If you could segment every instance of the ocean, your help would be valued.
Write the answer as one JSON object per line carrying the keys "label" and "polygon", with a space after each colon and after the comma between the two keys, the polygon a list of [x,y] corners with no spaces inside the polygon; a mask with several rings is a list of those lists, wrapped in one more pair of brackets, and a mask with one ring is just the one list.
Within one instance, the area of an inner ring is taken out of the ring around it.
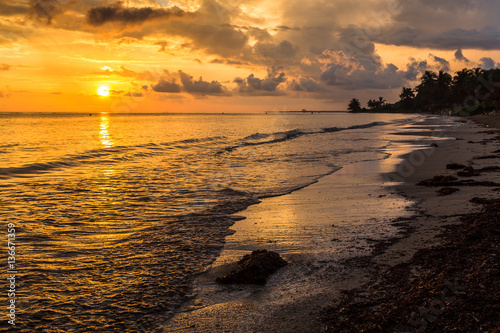
{"label": "ocean", "polygon": [[[349,164],[387,158],[386,148],[390,143],[390,132],[420,116],[396,114],[351,114],[339,112],[332,113],[212,114],[112,114],[0,113],[0,209],[6,248],[8,223],[15,225],[16,327],[18,332],[160,332],[162,326],[192,293],[194,276],[206,270],[220,253],[236,219],[235,214],[267,197],[279,196],[307,186]],[[7,294],[2,293],[2,304],[8,305]],[[4,329],[10,326],[5,319],[0,326]]]}

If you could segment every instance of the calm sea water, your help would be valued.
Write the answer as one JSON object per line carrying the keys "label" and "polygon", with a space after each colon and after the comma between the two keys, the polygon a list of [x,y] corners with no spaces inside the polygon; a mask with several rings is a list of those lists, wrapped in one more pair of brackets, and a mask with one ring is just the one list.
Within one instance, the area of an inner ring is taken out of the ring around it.
{"label": "calm sea water", "polygon": [[[191,292],[193,275],[206,269],[219,253],[234,221],[230,215],[258,202],[259,198],[283,194],[307,185],[349,163],[384,158],[383,148],[388,144],[386,127],[409,120],[408,115],[325,113],[321,114],[224,114],[167,114],[148,115],[126,114],[0,114],[0,214],[6,234],[8,222],[16,225],[16,329],[21,332],[155,332]],[[2,293],[2,304],[7,305],[7,293]],[[3,329],[9,326],[4,319],[1,324]]]}

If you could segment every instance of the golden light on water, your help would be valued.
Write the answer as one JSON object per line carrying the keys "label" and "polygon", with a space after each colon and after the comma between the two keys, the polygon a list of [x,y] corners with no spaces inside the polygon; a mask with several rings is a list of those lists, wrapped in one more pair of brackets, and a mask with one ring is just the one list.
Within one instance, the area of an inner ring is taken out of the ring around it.
{"label": "golden light on water", "polygon": [[100,120],[101,120],[100,125],[100,127],[99,138],[102,145],[103,146],[107,148],[111,147],[115,144],[114,143],[109,133],[109,118],[106,114],[102,114]]}
{"label": "golden light on water", "polygon": [[98,95],[102,96],[104,97],[109,96],[109,87],[104,85],[100,85],[102,86],[99,86],[97,91]]}

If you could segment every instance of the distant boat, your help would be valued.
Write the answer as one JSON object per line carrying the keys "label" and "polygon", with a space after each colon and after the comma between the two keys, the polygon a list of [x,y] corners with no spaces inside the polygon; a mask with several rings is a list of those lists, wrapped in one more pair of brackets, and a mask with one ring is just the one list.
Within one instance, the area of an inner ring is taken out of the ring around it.
{"label": "distant boat", "polygon": [[302,113],[303,111],[304,113],[308,111],[306,109],[302,109]]}

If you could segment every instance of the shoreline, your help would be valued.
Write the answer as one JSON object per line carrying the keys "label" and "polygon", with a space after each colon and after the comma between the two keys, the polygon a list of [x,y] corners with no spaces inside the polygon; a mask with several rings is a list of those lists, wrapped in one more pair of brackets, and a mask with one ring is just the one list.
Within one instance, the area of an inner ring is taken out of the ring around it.
{"label": "shoreline", "polygon": [[[299,329],[313,332],[324,328],[324,323],[317,320],[318,315],[325,306],[335,303],[335,299],[340,300],[342,290],[350,290],[373,280],[373,274],[379,274],[381,270],[408,259],[419,248],[424,248],[436,243],[433,238],[438,230],[428,230],[418,237],[413,236],[419,234],[410,219],[401,218],[391,222],[400,232],[391,238],[376,242],[371,255],[356,256],[342,260],[329,258],[336,262],[328,262],[325,257],[322,267],[312,267],[317,271],[322,271],[319,279],[301,281],[309,284],[331,282],[330,286],[311,298],[298,294],[308,290],[293,285],[297,290],[292,299],[288,298],[288,303],[282,304],[274,301],[266,308],[251,306],[252,302],[270,302],[265,294],[283,296],[288,291],[281,290],[277,284],[298,276],[287,276],[287,273],[279,272],[272,278],[265,291],[258,288],[237,286],[226,288],[228,292],[216,299],[209,299],[217,292],[215,287],[210,281],[224,269],[213,269],[201,277],[200,281],[211,286],[204,300],[197,304],[196,299],[167,325],[166,331],[177,331],[181,332],[208,331],[212,328],[222,331],[243,332],[255,330],[263,332],[270,331],[289,332]],[[403,165],[415,152],[422,151],[431,141],[410,140],[416,148],[406,152],[398,166]],[[423,176],[420,164],[414,172],[405,179],[407,183],[392,188],[405,196],[413,197],[405,192],[408,182],[412,182],[413,178]],[[311,314],[301,317],[302,323],[289,322],[297,319],[295,315],[308,310]],[[403,246],[406,250],[399,253],[401,244],[413,242],[414,247]],[[424,124],[428,129],[440,125],[433,124]],[[392,177],[384,177],[387,182],[393,181]],[[412,135],[422,136],[422,130]],[[207,306],[207,298],[214,303]],[[431,131],[426,131],[428,136],[433,137]],[[261,204],[249,207],[262,207]],[[420,121],[415,127],[422,126]],[[443,149],[437,147],[436,152]],[[428,217],[420,213],[424,219]],[[301,189],[295,194],[305,190]],[[418,197],[413,199],[420,201]]]}
{"label": "shoreline", "polygon": [[[391,265],[381,266],[377,275],[366,284],[344,291],[342,300],[323,309],[322,318],[328,332],[499,332],[500,328],[497,317],[500,309],[499,304],[500,265],[498,256],[500,207],[499,187],[475,186],[460,188],[457,193],[439,197],[435,191],[441,187],[420,186],[417,182],[438,175],[457,175],[457,171],[443,164],[447,158],[449,163],[462,163],[476,169],[487,170],[496,163],[493,158],[481,159],[482,155],[490,157],[500,146],[498,117],[492,123],[483,118],[479,125],[470,122],[467,126],[469,139],[474,136],[482,141],[466,141],[467,149],[461,148],[461,154],[450,154],[454,147],[445,147],[439,151],[449,155],[441,163],[429,162],[414,174],[408,176],[407,183],[398,187],[400,191],[418,200],[422,211],[421,221],[416,221],[415,229],[404,238],[397,240],[372,257],[372,263],[380,263],[392,259]],[[478,180],[499,182],[500,178],[498,171],[484,174],[477,173],[472,177]],[[412,246],[412,242],[417,242],[420,235],[420,241],[424,240],[429,244],[419,247]],[[485,131],[485,124],[498,129]],[[396,259],[398,255],[404,255],[401,260]]]}

